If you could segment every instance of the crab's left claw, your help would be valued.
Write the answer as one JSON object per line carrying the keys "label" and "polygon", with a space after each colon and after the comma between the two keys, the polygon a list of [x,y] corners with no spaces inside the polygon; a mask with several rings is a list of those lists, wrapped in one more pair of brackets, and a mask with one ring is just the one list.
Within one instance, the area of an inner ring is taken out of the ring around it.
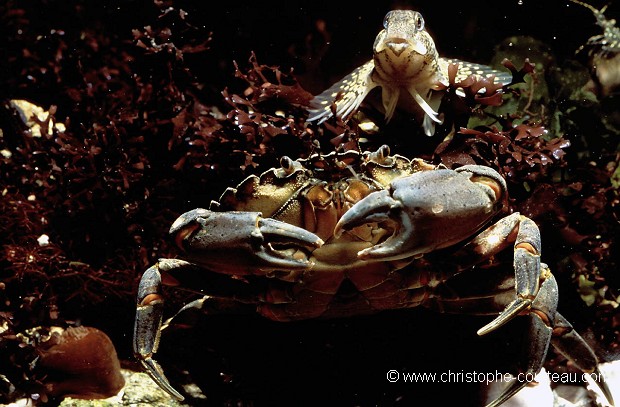
{"label": "crab's left claw", "polygon": [[365,260],[375,258],[390,259],[394,259],[404,252],[403,247],[407,246],[412,243],[413,237],[413,226],[411,221],[406,215],[401,202],[391,197],[389,190],[382,190],[372,193],[357,203],[342,216],[335,227],[334,236],[338,237],[345,231],[364,224],[373,223],[383,223],[390,222],[397,231],[384,242],[359,252],[358,257]]}
{"label": "crab's left claw", "polygon": [[360,251],[357,256],[363,260],[374,260],[389,261],[409,258],[450,246],[467,238],[491,219],[505,189],[505,182],[497,172],[488,167],[471,165],[459,168],[455,171],[441,168],[430,171],[420,171],[399,179],[392,181],[389,188],[373,192],[356,203],[341,217],[335,228],[334,233],[336,237],[340,236],[343,232],[364,224],[378,223],[394,231],[385,241]]}

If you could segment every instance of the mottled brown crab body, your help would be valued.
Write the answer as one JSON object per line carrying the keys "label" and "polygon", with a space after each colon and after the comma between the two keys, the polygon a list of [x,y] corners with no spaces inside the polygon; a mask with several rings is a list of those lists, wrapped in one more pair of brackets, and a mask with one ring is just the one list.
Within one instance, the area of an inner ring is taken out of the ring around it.
{"label": "mottled brown crab body", "polygon": [[[329,316],[347,316],[354,307],[361,313],[412,306],[412,301],[419,303],[420,299],[411,300],[409,295],[394,289],[395,285],[402,286],[403,282],[393,282],[392,270],[402,267],[401,262],[375,262],[371,264],[358,258],[357,253],[374,246],[387,239],[391,231],[378,225],[360,225],[336,237],[333,233],[338,222],[349,209],[371,193],[387,188],[393,180],[435,168],[419,160],[412,161],[401,156],[389,156],[387,148],[374,153],[363,155],[356,151],[324,156],[314,156],[308,160],[293,161],[285,157],[280,168],[271,169],[259,176],[250,176],[235,188],[227,189],[218,202],[212,202],[210,210],[216,212],[238,211],[247,212],[260,212],[263,216],[309,231],[320,238],[324,244],[309,251],[305,248],[280,248],[280,252],[313,265],[309,270],[277,270],[272,284],[268,285],[258,309],[261,314],[273,320],[287,321]],[[188,259],[199,262],[203,252],[189,250]],[[345,280],[349,283],[344,289],[347,293],[342,293]],[[293,283],[283,287],[280,281]],[[341,301],[345,295],[348,301]]]}
{"label": "mottled brown crab body", "polygon": [[[557,286],[551,273],[540,260],[541,243],[538,227],[529,219],[515,212],[491,224],[506,200],[506,182],[496,171],[485,166],[467,165],[454,170],[390,154],[387,145],[374,152],[344,151],[325,155],[317,154],[302,160],[282,159],[280,167],[246,179],[235,188],[230,188],[208,209],[194,209],[180,216],[169,230],[184,253],[184,259],[162,259],[144,273],[139,286],[134,341],[134,352],[155,382],[176,398],[183,398],[169,383],[160,367],[152,358],[159,343],[163,312],[162,273],[171,274],[177,281],[208,295],[187,305],[181,310],[226,300],[253,306],[261,314],[273,320],[290,321],[321,317],[343,317],[422,305],[443,311],[497,316],[479,331],[480,335],[492,332],[519,315],[528,317],[529,354],[523,369],[532,376],[540,370],[550,343],[585,370],[597,370],[596,357],[590,348],[557,311]],[[478,265],[489,265],[497,254],[513,246],[514,271],[501,276],[499,284],[468,287],[451,284],[451,278]],[[527,383],[514,381],[490,406],[500,405]],[[445,256],[431,256],[441,250],[447,251]]]}

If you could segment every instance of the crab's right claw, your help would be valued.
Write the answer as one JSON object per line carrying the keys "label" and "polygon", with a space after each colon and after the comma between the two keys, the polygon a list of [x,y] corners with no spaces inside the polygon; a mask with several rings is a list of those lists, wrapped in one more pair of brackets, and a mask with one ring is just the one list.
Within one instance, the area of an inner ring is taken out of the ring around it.
{"label": "crab's right claw", "polygon": [[152,357],[157,350],[160,338],[163,312],[163,298],[161,294],[161,276],[160,269],[164,270],[185,266],[185,262],[178,260],[161,260],[155,265],[150,267],[143,275],[139,285],[133,343],[134,354],[151,378],[163,389],[173,397],[181,402],[184,398],[178,391],[173,388],[165,376],[161,367]]}
{"label": "crab's right claw", "polygon": [[195,263],[221,273],[239,274],[243,272],[258,273],[273,270],[305,270],[312,267],[309,254],[324,243],[316,234],[296,226],[270,218],[264,218],[260,212],[216,212],[204,209],[195,209],[180,216],[171,227],[170,232],[175,238],[178,245],[187,252],[187,256]]}

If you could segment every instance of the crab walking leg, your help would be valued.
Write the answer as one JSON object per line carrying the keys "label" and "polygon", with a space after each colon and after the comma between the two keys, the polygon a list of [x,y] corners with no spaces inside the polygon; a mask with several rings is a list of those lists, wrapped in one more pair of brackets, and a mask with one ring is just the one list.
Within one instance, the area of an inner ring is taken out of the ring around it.
{"label": "crab walking leg", "polygon": [[[538,293],[532,302],[528,316],[530,322],[528,336],[531,340],[527,344],[528,362],[524,369],[525,377],[533,377],[541,370],[550,342],[557,351],[573,362],[578,368],[587,373],[592,373],[589,377],[594,381],[608,401],[610,405],[614,405],[613,396],[598,367],[598,360],[593,350],[562,315],[557,312],[558,295],[557,282],[546,265],[542,264],[541,278],[542,282]],[[514,380],[497,399],[490,403],[487,407],[499,406],[527,384]]]}
{"label": "crab walking leg", "polygon": [[522,216],[518,228],[518,233],[515,243],[514,258],[515,286],[517,298],[510,304],[491,322],[478,330],[478,335],[484,335],[497,329],[517,316],[531,306],[532,301],[539,289],[540,265],[540,250],[541,246],[539,229],[533,221]]}
{"label": "crab walking leg", "polygon": [[598,368],[598,360],[593,350],[581,336],[577,333],[569,322],[560,314],[556,313],[552,339],[551,342],[555,349],[574,363],[578,368],[587,373],[591,373],[589,376],[601,390],[610,405],[614,406],[614,401],[611,392],[604,379],[602,374]]}
{"label": "crab walking leg", "polygon": [[[600,388],[610,405],[614,405],[610,390],[598,368],[598,360],[593,350],[562,315],[555,311],[558,300],[557,285],[549,269],[545,264],[541,262],[541,286],[526,316],[529,320],[528,339],[525,343],[528,356],[526,365],[521,367],[521,371],[525,373],[534,373],[528,377],[534,377],[541,367],[545,359],[549,341],[549,332],[551,332],[550,342],[556,350],[574,363],[578,368],[587,373],[592,373],[588,376]],[[514,300],[514,289],[509,287],[512,283],[513,278],[489,281],[492,286],[501,288],[499,292],[491,293],[486,292],[488,276],[479,281],[483,287],[472,291],[471,286],[463,287],[450,285],[449,290],[454,294],[454,298],[446,298],[432,295],[424,305],[440,312],[455,313],[465,313],[473,315],[487,315],[494,314]],[[508,390],[490,405],[498,405],[522,388],[515,383]]]}
{"label": "crab walking leg", "polygon": [[[558,288],[555,279],[548,268],[544,265],[541,275],[542,282],[535,298],[529,302],[530,306],[529,312],[527,316],[529,323],[527,338],[525,342],[527,357],[527,363],[522,369],[525,374],[523,377],[532,378],[540,371],[546,358],[547,351],[552,338],[554,323],[558,301]],[[494,400],[486,407],[495,407],[500,405],[510,398],[529,383],[524,380],[513,380],[507,388]]]}
{"label": "crab walking leg", "polygon": [[514,262],[516,299],[509,304],[495,319],[478,331],[478,335],[484,335],[497,329],[528,309],[531,305],[539,289],[539,281],[541,277],[540,256],[541,241],[538,227],[532,220],[518,213],[514,213],[502,219],[480,234],[455,254],[455,258],[461,261],[462,269],[469,267],[482,259],[489,258],[507,247],[510,243],[514,242]]}
{"label": "crab walking leg", "polygon": [[134,330],[134,353],[149,375],[158,385],[173,397],[180,401],[185,398],[173,388],[167,379],[161,367],[152,357],[157,350],[159,343],[161,332],[164,302],[161,292],[161,271],[165,271],[192,266],[191,263],[174,259],[161,259],[158,263],[150,267],[143,275],[138,288],[137,306]]}

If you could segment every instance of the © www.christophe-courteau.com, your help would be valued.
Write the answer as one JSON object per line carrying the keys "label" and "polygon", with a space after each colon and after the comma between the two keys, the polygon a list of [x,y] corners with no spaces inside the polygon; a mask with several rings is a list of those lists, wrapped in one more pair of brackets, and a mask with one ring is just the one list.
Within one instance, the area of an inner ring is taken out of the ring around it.
{"label": "\u00a9 www.christophe-courteau.com", "polygon": [[[532,373],[519,373],[516,376],[508,373],[494,372],[460,371],[432,372],[410,372],[395,370],[389,370],[386,375],[388,382],[394,383],[398,382],[405,383],[483,383],[487,384],[498,382],[509,382],[515,380],[522,382],[530,382],[534,381],[537,375]],[[595,373],[567,372],[560,373],[552,372],[546,372],[550,382],[566,384],[571,383],[578,383],[596,381],[603,378],[598,376],[600,372]]]}

